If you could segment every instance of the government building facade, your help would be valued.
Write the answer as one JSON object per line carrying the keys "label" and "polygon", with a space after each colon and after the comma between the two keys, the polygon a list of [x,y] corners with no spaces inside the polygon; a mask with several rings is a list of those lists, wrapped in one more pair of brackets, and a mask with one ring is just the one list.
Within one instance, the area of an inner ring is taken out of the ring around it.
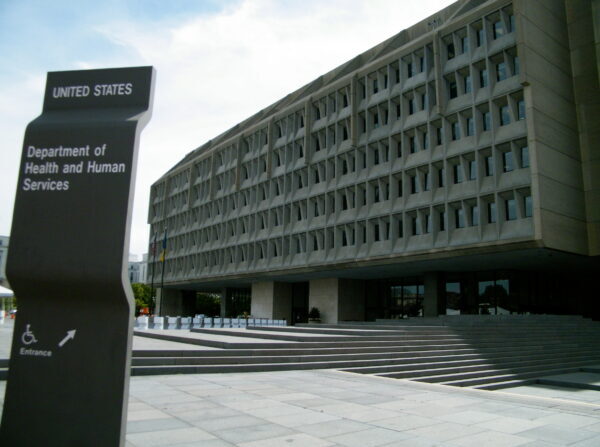
{"label": "government building facade", "polygon": [[600,270],[600,99],[598,68],[600,24],[594,21],[592,2],[581,0],[460,0],[290,94],[188,154],[152,185],[149,212],[151,235],[168,233],[164,264],[156,256],[150,259],[155,284],[164,284],[156,308],[163,315],[194,315],[197,292],[220,292],[223,317],[247,310],[255,317],[285,319],[293,323],[306,321],[309,308],[319,308],[322,322],[362,321],[438,315],[552,313],[600,317],[596,275]]}

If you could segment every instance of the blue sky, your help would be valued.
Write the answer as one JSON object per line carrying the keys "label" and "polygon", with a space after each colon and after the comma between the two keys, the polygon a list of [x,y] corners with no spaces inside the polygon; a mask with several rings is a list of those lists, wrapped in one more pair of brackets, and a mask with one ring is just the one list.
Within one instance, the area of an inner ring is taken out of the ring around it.
{"label": "blue sky", "polygon": [[153,65],[157,71],[153,117],[141,136],[130,252],[140,255],[147,250],[148,228],[146,221],[150,185],[190,151],[249,116],[328,71],[451,3],[451,0],[390,1],[386,0],[169,0],[0,0],[0,136],[0,235],[9,235],[24,127],[41,112],[46,72],[111,67]]}

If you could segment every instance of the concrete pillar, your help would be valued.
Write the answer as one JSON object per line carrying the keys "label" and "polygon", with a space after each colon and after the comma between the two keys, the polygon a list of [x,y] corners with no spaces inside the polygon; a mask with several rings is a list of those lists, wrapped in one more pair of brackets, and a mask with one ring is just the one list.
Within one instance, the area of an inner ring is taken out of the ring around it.
{"label": "concrete pillar", "polygon": [[424,274],[424,296],[423,309],[425,317],[435,317],[439,315],[443,315],[446,313],[445,292],[445,286],[444,275],[437,272],[429,272]]}
{"label": "concrete pillar", "polygon": [[155,313],[160,316],[178,316],[183,314],[183,302],[182,291],[178,289],[159,289],[157,291],[157,304]]}
{"label": "concrete pillar", "polygon": [[309,285],[309,311],[315,306],[320,312],[321,322],[329,324],[337,324],[339,320],[338,316],[339,306],[339,285],[338,278],[327,278],[325,279],[320,279],[310,280]]}
{"label": "concrete pillar", "polygon": [[319,309],[321,316],[321,322],[331,324],[336,324],[341,321],[364,321],[365,317],[365,281],[348,279],[330,278],[321,279],[311,280],[309,284],[309,310],[314,307]]}
{"label": "concrete pillar", "polygon": [[220,317],[225,318],[227,315],[227,288],[223,288],[221,289],[220,308]]}
{"label": "concrete pillar", "polygon": [[251,316],[259,318],[280,319],[284,319],[290,322],[292,317],[292,286],[290,283],[274,282],[265,282],[252,283],[251,298]]}

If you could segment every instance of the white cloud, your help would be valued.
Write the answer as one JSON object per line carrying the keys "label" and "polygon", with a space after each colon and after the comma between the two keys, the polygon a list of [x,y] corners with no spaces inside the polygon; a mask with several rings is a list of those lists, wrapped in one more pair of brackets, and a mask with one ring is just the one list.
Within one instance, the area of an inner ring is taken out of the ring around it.
{"label": "white cloud", "polygon": [[[146,24],[118,21],[97,26],[96,30],[123,49],[127,57],[120,56],[109,59],[82,58],[76,63],[78,67],[153,65],[158,69],[153,116],[141,139],[131,244],[131,252],[140,253],[146,250],[148,235],[146,219],[150,185],[190,151],[251,115],[328,71],[447,5],[452,1],[422,0],[418,2],[373,0],[347,0],[291,2],[280,2],[273,0],[244,0],[215,15],[190,17],[184,23]],[[37,78],[34,86],[27,84],[25,96],[8,96],[9,100],[20,103],[19,119],[11,119],[11,125],[21,128],[20,132],[1,126],[0,130],[22,136],[26,122],[35,117],[41,107],[40,86]],[[2,157],[15,173],[18,162],[2,153]],[[8,147],[20,147],[21,141],[13,137],[3,143]],[[0,233],[7,232],[6,217],[0,217]],[[1,204],[9,203],[4,192],[0,192]],[[16,174],[12,174],[14,179],[7,187],[12,188],[16,181]]]}

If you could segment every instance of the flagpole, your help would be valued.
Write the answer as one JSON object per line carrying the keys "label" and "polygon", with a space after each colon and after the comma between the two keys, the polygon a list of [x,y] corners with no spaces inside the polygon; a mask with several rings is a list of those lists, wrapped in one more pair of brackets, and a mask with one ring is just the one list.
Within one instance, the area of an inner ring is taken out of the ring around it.
{"label": "flagpole", "polygon": [[154,285],[155,264],[156,260],[156,238],[157,234],[155,232],[151,248],[152,256],[152,262],[151,285],[151,290],[152,310],[152,314],[154,314],[156,309],[156,299]]}
{"label": "flagpole", "polygon": [[161,281],[161,298],[160,307],[159,311],[160,311],[159,315],[162,316],[162,312],[164,297],[164,277],[166,261],[167,234],[167,228],[165,228],[164,236],[162,246],[163,249],[161,255],[162,266]]}

